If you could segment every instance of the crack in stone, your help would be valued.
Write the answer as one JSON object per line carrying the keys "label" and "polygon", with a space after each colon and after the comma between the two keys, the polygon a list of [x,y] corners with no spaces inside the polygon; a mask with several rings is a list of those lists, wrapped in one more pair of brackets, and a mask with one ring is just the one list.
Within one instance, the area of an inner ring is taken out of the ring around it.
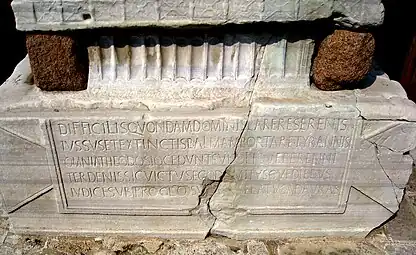
{"label": "crack in stone", "polygon": [[397,121],[409,123],[416,123],[416,121],[413,121],[405,119],[393,119],[395,118],[389,119],[375,119],[367,118],[363,116],[359,116],[361,117],[365,120],[375,122],[380,122],[393,121]]}
{"label": "crack in stone", "polygon": [[401,152],[390,148],[382,145],[376,145],[376,143],[372,142],[368,140],[366,140],[373,144],[379,148],[382,148],[394,153],[401,153]]}
{"label": "crack in stone", "polygon": [[247,128],[249,120],[251,113],[251,106],[250,104],[249,109],[247,116],[247,119],[243,128],[238,138],[236,145],[234,149],[234,154],[233,159],[226,167],[218,182],[218,185],[214,191],[211,197],[209,198],[207,203],[208,211],[214,218],[214,221],[207,234],[207,235],[211,234],[212,230],[215,225],[216,221],[218,220],[216,216],[212,213],[210,206],[210,203],[212,198],[218,190],[218,189],[220,185],[223,181],[228,171],[233,164],[237,158],[238,152],[238,148],[242,137]]}
{"label": "crack in stone", "polygon": [[[377,161],[379,165],[383,172],[390,182],[398,205],[400,204],[400,200],[396,191],[396,188],[400,189],[394,182],[390,177],[384,168],[381,162],[380,156],[380,152],[379,148],[387,149],[388,150],[392,152],[397,153],[397,151],[385,146],[379,145],[374,142],[367,139],[364,139],[373,145],[375,149]],[[355,89],[353,93],[355,97],[355,107],[359,113],[359,117],[367,121],[400,121],[412,123],[416,123],[413,121],[406,120],[382,119],[368,119],[362,115],[362,112],[358,106],[358,97],[356,93]]]}
{"label": "crack in stone", "polygon": [[[249,100],[248,110],[245,123],[241,132],[237,140],[236,144],[234,148],[234,153],[232,161],[227,165],[223,173],[218,181],[212,181],[211,183],[217,183],[217,186],[212,194],[208,199],[207,204],[207,209],[209,213],[214,219],[214,221],[211,226],[207,233],[207,236],[211,234],[214,227],[218,219],[212,212],[210,207],[211,199],[215,195],[228,172],[230,168],[233,164],[237,158],[238,154],[238,148],[242,138],[247,128],[251,115],[252,111],[253,97],[255,90],[259,77],[261,68],[261,64],[264,58],[265,46],[262,46],[259,51],[257,57],[260,61],[260,66],[255,75],[252,82],[253,86],[251,92]],[[271,40],[271,36],[268,40],[269,41]],[[202,190],[201,195],[204,194]]]}
{"label": "crack in stone", "polygon": [[[393,121],[397,121],[409,123],[416,123],[416,121],[413,121],[405,119],[400,119],[388,118],[382,119],[384,118],[376,119],[367,118],[361,115],[361,114],[360,112],[360,116],[363,120],[375,122],[380,122]],[[360,110],[356,107],[359,112]]]}
{"label": "crack in stone", "polygon": [[144,107],[144,109],[145,107],[147,111],[150,111],[150,107],[144,103],[142,102],[140,102],[140,106]]}
{"label": "crack in stone", "polygon": [[376,157],[379,165],[386,176],[390,182],[392,186],[393,191],[395,195],[398,206],[400,203],[400,199],[399,201],[398,194],[396,192],[396,188],[400,189],[394,182],[390,177],[384,168],[381,162],[380,155],[380,153],[378,145],[376,143],[369,141],[369,142],[375,146],[376,153]]}
{"label": "crack in stone", "polygon": [[[382,145],[378,145],[377,143],[367,139],[364,140],[367,141],[373,145],[375,149],[377,161],[381,169],[390,182],[398,205],[400,204],[400,200],[398,195],[396,191],[396,189],[402,189],[398,187],[398,186],[391,178],[387,172],[384,168],[381,162],[380,153],[380,148],[382,148],[394,153],[399,153],[399,151],[397,151],[388,147]],[[359,116],[358,117],[366,121],[376,122],[377,121],[381,122],[390,121],[400,121],[410,123],[415,123],[415,121],[411,121],[404,119],[369,119],[363,116],[361,109],[358,106],[358,97],[356,93],[358,91],[356,90],[355,89],[353,93],[355,97],[355,107],[359,114]],[[354,187],[355,189],[360,191],[361,193],[365,194],[365,193]],[[371,198],[371,199],[375,201],[375,200]],[[381,206],[385,207],[384,205]]]}
{"label": "crack in stone", "polygon": [[355,98],[355,106],[354,104],[355,109],[359,112],[359,116],[358,117],[363,119],[364,120],[377,122],[394,121],[399,121],[409,123],[416,123],[416,121],[406,119],[394,118],[389,118],[383,119],[381,118],[377,119],[373,119],[365,117],[364,116],[362,113],[361,109],[358,106],[358,95],[356,94],[357,90],[355,90],[354,89],[353,94]]}
{"label": "crack in stone", "polygon": [[358,95],[356,93],[358,92],[355,90],[354,89],[353,94],[355,98],[355,103],[354,107],[355,107],[359,114],[358,118],[359,117],[363,119],[366,120],[368,120],[362,115],[362,111],[359,109],[358,104]]}
{"label": "crack in stone", "polygon": [[201,209],[203,205],[203,201],[207,194],[209,187],[210,187],[215,183],[219,181],[207,179],[204,179],[202,185],[203,186],[201,192],[198,197],[199,200],[197,206],[191,210],[191,213],[197,212]]}
{"label": "crack in stone", "polygon": [[225,12],[225,17],[227,17],[227,21],[229,21],[230,6],[230,0],[228,0],[227,3],[227,8],[225,9],[226,13]]}
{"label": "crack in stone", "polygon": [[8,231],[4,231],[6,232],[0,236],[0,245],[3,245],[4,244],[8,234]]}
{"label": "crack in stone", "polygon": [[[354,186],[351,186],[349,191],[348,194],[347,206],[348,204],[351,192],[351,189],[355,189],[355,190],[363,195],[374,202],[378,204],[382,207],[384,208],[393,214],[395,213],[392,211],[387,207],[380,202],[376,200],[370,196],[368,195],[360,189]],[[347,209],[347,207],[346,206],[343,213],[345,213]]]}

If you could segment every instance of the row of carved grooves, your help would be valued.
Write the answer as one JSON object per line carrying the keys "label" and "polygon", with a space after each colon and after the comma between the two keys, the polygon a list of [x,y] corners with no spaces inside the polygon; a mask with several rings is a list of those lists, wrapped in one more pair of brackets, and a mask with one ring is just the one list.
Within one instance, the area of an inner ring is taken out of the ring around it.
{"label": "row of carved grooves", "polygon": [[[166,80],[170,81],[177,80],[193,81],[248,80],[254,77],[257,64],[256,57],[257,49],[265,44],[254,41],[253,36],[245,35],[226,35],[222,37],[194,37],[190,38],[180,37],[152,36],[132,36],[127,38],[123,37],[105,36],[100,37],[96,46],[92,46],[89,50],[90,62],[90,79],[113,81],[135,81],[152,80],[159,81]],[[280,37],[268,35],[260,36],[267,39],[267,44],[270,50],[266,62],[265,68],[267,77],[272,78],[302,77],[308,74],[309,62],[312,48],[307,41],[290,41],[284,36]]]}
{"label": "row of carved grooves", "polygon": [[[95,80],[94,84],[101,84],[115,85],[114,81],[127,82],[134,84],[143,81],[149,82],[168,81],[204,82],[217,81],[244,83],[255,76],[261,66],[267,78],[292,78],[309,76],[310,56],[313,50],[312,46],[313,33],[324,26],[326,21],[307,23],[299,22],[295,24],[267,23],[216,26],[207,26],[172,28],[150,27],[123,29],[99,29],[82,31],[89,47],[90,71],[90,81]],[[268,47],[267,59],[264,66],[258,59],[257,55],[261,47]]]}

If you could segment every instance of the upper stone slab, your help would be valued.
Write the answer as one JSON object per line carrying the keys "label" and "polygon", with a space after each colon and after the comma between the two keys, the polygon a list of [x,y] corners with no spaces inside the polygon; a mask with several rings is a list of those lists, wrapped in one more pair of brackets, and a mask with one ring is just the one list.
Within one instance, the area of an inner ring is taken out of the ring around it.
{"label": "upper stone slab", "polygon": [[214,25],[234,23],[312,21],[312,20],[330,18],[344,25],[355,27],[364,26],[376,26],[382,24],[384,17],[384,7],[380,0],[14,0],[12,4],[16,19],[17,29],[26,31],[41,30],[48,31],[53,30],[84,29],[104,27],[166,26],[171,27],[191,25]]}

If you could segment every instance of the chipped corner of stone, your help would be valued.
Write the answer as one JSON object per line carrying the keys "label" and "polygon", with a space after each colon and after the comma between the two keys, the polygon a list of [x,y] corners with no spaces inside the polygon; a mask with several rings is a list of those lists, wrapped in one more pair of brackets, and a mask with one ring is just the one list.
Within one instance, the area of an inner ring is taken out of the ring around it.
{"label": "chipped corner of stone", "polygon": [[29,58],[29,55],[26,55],[16,66],[11,75],[7,80],[2,86],[8,82],[9,80],[18,85],[27,84],[28,84],[32,85],[33,79]]}
{"label": "chipped corner of stone", "polygon": [[219,183],[219,180],[212,180],[204,179],[202,185],[201,189],[201,193],[198,196],[198,203],[196,207],[191,210],[190,211],[191,215],[195,215],[199,216],[201,220],[207,224],[208,227],[209,225],[209,231],[208,229],[207,234],[208,235],[210,230],[215,222],[215,217],[212,213],[210,209],[210,203],[209,203],[213,196],[216,191],[217,191]]}
{"label": "chipped corner of stone", "polygon": [[[416,134],[416,123],[407,121],[389,120],[365,120],[363,126],[363,133],[361,137],[363,142],[367,142],[371,146],[367,149],[373,149],[372,157],[374,157],[374,163],[379,170],[385,181],[380,179],[381,182],[388,182],[390,185],[390,191],[383,190],[374,193],[371,189],[363,188],[361,191],[382,206],[394,213],[398,211],[401,202],[403,198],[405,187],[412,172],[412,167],[414,164],[414,160],[409,153],[415,150],[416,144],[414,138]],[[394,194],[394,198],[386,193]]]}

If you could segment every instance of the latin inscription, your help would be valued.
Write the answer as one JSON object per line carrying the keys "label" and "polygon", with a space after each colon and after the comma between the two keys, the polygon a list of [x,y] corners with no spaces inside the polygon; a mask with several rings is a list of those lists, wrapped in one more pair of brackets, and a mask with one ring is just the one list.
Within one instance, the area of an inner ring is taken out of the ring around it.
{"label": "latin inscription", "polygon": [[[159,133],[169,134],[186,133],[215,132],[240,131],[246,122],[244,119],[232,120],[227,120],[220,119],[216,120],[194,120],[172,121],[162,120],[164,121],[103,121],[99,122],[75,121],[62,122],[55,123],[61,136],[76,135],[97,135],[116,134],[120,135],[127,134],[138,134],[142,135],[146,133],[152,134]],[[349,123],[349,119],[312,118],[289,117],[283,118],[275,118],[265,117],[249,121],[247,126],[247,130],[252,131],[291,131],[302,132],[319,130],[345,131],[348,127]]]}
{"label": "latin inscription", "polygon": [[[141,210],[146,207],[155,210],[173,210],[194,208],[202,191],[203,180],[219,180],[227,166],[232,163],[231,171],[237,185],[239,196],[239,201],[243,207],[280,206],[285,207],[295,207],[312,199],[322,199],[329,206],[336,206],[342,191],[342,184],[348,152],[353,147],[354,120],[338,118],[263,117],[252,119],[246,124],[244,118],[175,120],[129,120],[125,119],[109,120],[62,120],[52,121],[51,125],[58,162],[62,193],[65,197],[67,209],[79,210],[88,209],[97,212],[114,208],[118,210]],[[234,153],[237,146],[237,157]]]}

